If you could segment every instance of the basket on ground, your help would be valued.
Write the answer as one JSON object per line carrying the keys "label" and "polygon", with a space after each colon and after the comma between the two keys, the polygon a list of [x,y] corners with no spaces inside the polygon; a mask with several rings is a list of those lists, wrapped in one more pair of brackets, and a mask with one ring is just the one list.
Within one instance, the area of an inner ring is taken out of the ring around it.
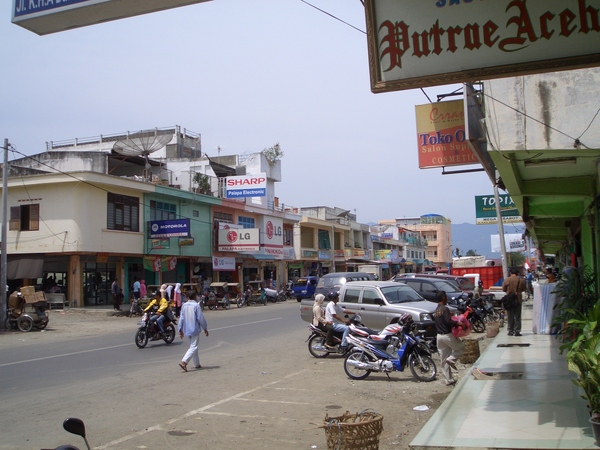
{"label": "basket on ground", "polygon": [[383,430],[383,416],[371,410],[366,410],[353,415],[347,411],[342,416],[334,417],[325,416],[324,426],[320,427],[325,429],[328,450],[356,450],[360,449],[371,450],[377,450],[379,447],[379,439],[380,435]]}
{"label": "basket on ground", "polygon": [[475,339],[464,339],[465,346],[465,350],[463,354],[458,358],[462,364],[473,364],[480,356],[479,340]]}

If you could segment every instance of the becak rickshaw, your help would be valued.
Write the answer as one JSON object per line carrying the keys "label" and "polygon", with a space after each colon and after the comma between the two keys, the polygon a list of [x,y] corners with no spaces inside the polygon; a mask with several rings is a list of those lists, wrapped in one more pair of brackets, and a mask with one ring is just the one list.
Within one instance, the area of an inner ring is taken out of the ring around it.
{"label": "becak rickshaw", "polygon": [[211,291],[210,289],[208,297],[206,304],[210,309],[216,309],[221,306],[224,309],[230,309],[230,295],[227,282],[214,282],[210,284]]}
{"label": "becak rickshaw", "polygon": [[246,290],[245,292],[246,298],[247,305],[259,303],[266,306],[267,302],[267,298],[264,290],[265,282],[262,280],[255,280],[246,282]]}
{"label": "becak rickshaw", "polygon": [[47,309],[47,303],[43,292],[37,292],[26,295],[15,291],[9,296],[8,303],[6,325],[7,329],[18,329],[23,332],[28,332],[34,327],[42,330],[47,326],[49,319]]}

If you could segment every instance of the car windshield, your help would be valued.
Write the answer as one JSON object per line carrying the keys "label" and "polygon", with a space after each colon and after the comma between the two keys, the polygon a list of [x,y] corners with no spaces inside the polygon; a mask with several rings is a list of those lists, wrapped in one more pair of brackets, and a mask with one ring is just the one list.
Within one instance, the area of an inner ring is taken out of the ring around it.
{"label": "car windshield", "polygon": [[293,286],[298,286],[298,287],[302,286],[303,287],[307,285],[308,281],[308,279],[306,278],[298,278],[293,284]]}
{"label": "car windshield", "polygon": [[452,293],[457,292],[457,288],[453,283],[443,280],[445,281],[439,280],[441,281],[437,281],[433,282],[434,288],[435,286],[435,290],[439,291],[443,291],[447,293]]}
{"label": "car windshield", "polygon": [[411,302],[426,301],[415,290],[408,286],[404,285],[397,285],[399,286],[383,287],[382,286],[381,290],[388,303],[393,304],[403,303],[407,302]]}
{"label": "car windshield", "polygon": [[475,289],[475,286],[471,278],[459,278],[457,281],[459,285],[462,290],[471,291]]}

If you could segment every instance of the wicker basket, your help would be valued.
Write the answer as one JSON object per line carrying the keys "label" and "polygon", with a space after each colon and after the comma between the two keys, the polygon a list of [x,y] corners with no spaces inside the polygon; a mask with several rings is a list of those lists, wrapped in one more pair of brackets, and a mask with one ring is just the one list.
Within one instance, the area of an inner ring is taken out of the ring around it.
{"label": "wicker basket", "polygon": [[479,340],[475,339],[463,339],[465,346],[465,350],[463,354],[458,358],[462,364],[472,364],[478,359],[480,355]]}
{"label": "wicker basket", "polygon": [[371,410],[366,410],[355,414],[350,414],[347,410],[342,416],[336,417],[330,417],[326,415],[323,427],[325,430],[328,450],[377,450],[379,447],[379,439],[380,435],[383,430],[383,416]]}

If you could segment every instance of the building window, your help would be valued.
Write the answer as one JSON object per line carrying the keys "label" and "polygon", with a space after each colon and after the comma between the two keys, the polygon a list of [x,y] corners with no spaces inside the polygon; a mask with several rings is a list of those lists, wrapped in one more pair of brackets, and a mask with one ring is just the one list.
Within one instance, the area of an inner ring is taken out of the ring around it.
{"label": "building window", "polygon": [[329,230],[323,230],[319,229],[318,232],[318,248],[321,249],[331,250],[332,249],[331,242],[329,234]]}
{"label": "building window", "polygon": [[150,221],[172,220],[176,219],[176,206],[177,205],[158,201],[150,201]]}
{"label": "building window", "polygon": [[32,204],[30,205],[23,205],[12,207],[10,209],[10,217],[9,230],[20,231],[39,231],[39,204]]}
{"label": "building window", "polygon": [[140,198],[111,193],[107,193],[107,228],[113,230],[121,230],[139,232],[139,199]]}
{"label": "building window", "polygon": [[220,222],[229,223],[233,224],[233,215],[228,213],[218,212],[214,212],[213,215],[213,219]]}
{"label": "building window", "polygon": [[293,244],[293,225],[291,224],[285,224],[284,222],[283,227],[283,245],[292,246]]}
{"label": "building window", "polygon": [[238,224],[243,226],[243,228],[255,228],[255,219],[250,217],[239,216],[238,219]]}

